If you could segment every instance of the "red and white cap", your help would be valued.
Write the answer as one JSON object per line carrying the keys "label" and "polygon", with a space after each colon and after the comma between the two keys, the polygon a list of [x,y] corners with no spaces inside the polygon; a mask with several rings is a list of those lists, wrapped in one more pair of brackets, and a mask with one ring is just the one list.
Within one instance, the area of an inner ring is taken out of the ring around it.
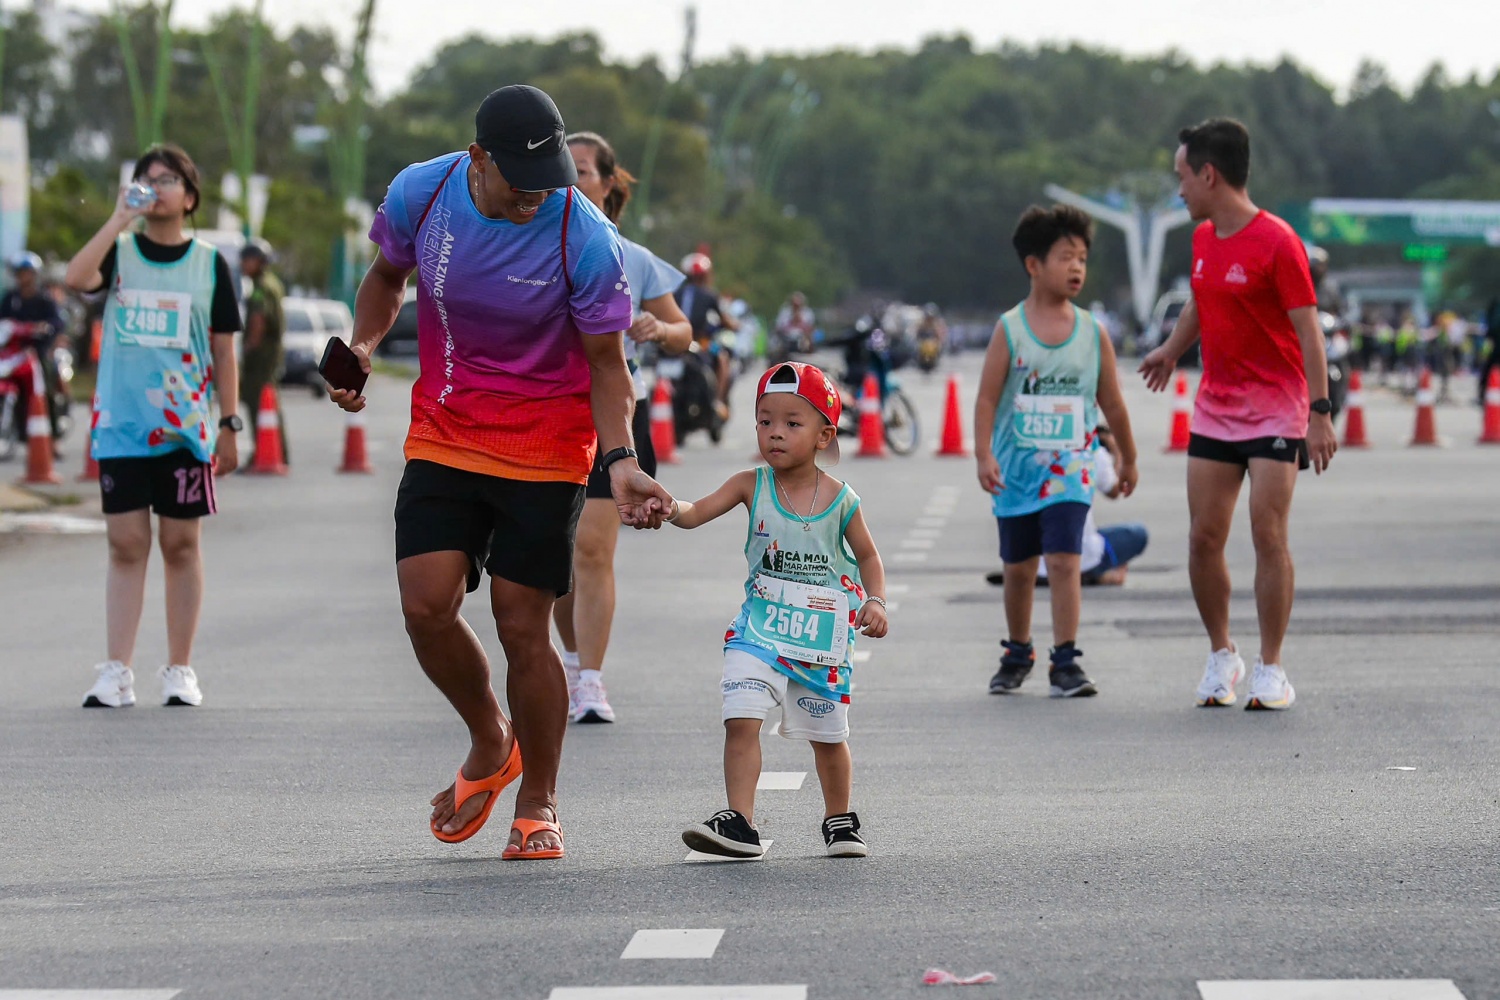
{"label": "red and white cap", "polygon": [[[784,362],[769,368],[762,376],[757,387],[756,402],[766,395],[776,393],[789,393],[797,395],[812,405],[833,426],[837,428],[842,410],[842,400],[837,386],[829,376],[816,366],[800,362]],[[825,452],[833,462],[837,462],[839,455],[837,436]]]}

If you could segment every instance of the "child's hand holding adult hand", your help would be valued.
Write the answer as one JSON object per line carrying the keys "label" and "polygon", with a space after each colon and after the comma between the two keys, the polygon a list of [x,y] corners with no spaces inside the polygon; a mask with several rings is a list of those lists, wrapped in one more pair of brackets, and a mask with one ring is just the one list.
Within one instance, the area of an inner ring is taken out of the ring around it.
{"label": "child's hand holding adult hand", "polygon": [[863,635],[874,638],[885,637],[889,629],[888,615],[886,609],[876,601],[871,600],[866,602],[862,605],[857,618],[856,625]]}
{"label": "child's hand holding adult hand", "polygon": [[984,450],[977,455],[977,471],[979,483],[982,489],[989,493],[998,493],[1005,489],[997,458],[991,453]]}

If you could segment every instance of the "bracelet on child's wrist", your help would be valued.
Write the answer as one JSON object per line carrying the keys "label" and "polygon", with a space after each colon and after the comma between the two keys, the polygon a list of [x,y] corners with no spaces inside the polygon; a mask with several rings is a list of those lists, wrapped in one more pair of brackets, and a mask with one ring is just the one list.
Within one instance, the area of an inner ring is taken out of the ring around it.
{"label": "bracelet on child's wrist", "polygon": [[875,603],[880,605],[888,614],[889,610],[885,599],[877,596],[871,595],[866,598],[865,603]]}
{"label": "bracelet on child's wrist", "polygon": [[675,522],[680,515],[680,505],[676,499],[674,498],[672,502],[671,510],[665,520],[669,522]]}

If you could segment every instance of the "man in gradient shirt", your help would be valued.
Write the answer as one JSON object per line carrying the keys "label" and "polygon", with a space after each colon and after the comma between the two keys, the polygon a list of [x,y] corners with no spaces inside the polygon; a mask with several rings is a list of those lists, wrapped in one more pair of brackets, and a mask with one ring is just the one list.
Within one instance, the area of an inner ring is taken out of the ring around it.
{"label": "man in gradient shirt", "polygon": [[[615,226],[572,187],[577,178],[560,114],[546,93],[514,85],[489,94],[476,113],[476,141],[468,149],[406,168],[393,181],[369,234],[380,250],[357,295],[352,347],[363,366],[398,314],[407,278],[417,274],[420,374],[413,388],[406,468],[396,501],[396,558],[406,628],[421,666],[458,711],[470,731],[471,749],[453,784],[433,798],[430,828],[439,840],[457,843],[479,832],[505,785],[522,776],[506,858],[561,858],[563,849],[555,786],[569,704],[562,664],[549,636],[552,603],[570,588],[574,535],[597,446],[623,520],[630,524],[654,496],[663,510],[671,500],[638,466],[629,431],[635,391],[624,359],[623,332],[632,322],[630,294]],[[507,683],[513,724],[497,703],[484,650],[459,612],[466,591],[477,589],[482,568],[490,573],[492,607],[508,665]],[[362,409],[365,399],[345,390],[331,390],[332,399],[348,411]]]}

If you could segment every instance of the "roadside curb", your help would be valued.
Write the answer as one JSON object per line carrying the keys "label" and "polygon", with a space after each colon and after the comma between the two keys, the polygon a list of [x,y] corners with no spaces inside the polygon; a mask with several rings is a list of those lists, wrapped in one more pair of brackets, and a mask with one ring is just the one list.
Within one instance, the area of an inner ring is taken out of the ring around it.
{"label": "roadside curb", "polygon": [[74,504],[78,502],[78,492],[76,486],[66,484],[57,486],[20,485],[0,482],[0,512],[32,512],[45,510],[53,506]]}

